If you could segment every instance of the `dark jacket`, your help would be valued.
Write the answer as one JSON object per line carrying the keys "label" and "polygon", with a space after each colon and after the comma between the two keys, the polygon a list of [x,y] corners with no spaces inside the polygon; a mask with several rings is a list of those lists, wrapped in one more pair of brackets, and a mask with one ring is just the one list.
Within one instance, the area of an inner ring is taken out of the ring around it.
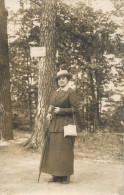
{"label": "dark jacket", "polygon": [[[79,105],[78,107],[79,101],[78,97],[76,93],[72,88],[69,88],[65,91],[61,90],[61,91],[56,90],[51,97],[50,101],[50,105],[53,105],[50,107],[49,112],[50,114],[54,110],[50,108],[58,107],[60,108],[60,110],[58,114],[52,114],[52,120],[49,127],[49,132],[63,132],[64,130],[64,125],[72,124],[76,123],[76,116],[78,113]],[[73,117],[74,114],[74,119]]]}

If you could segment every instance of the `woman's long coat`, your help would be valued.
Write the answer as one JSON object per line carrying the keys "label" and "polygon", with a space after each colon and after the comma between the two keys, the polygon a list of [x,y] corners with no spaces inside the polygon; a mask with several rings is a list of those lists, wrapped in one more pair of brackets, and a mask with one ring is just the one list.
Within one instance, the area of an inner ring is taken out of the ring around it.
{"label": "woman's long coat", "polygon": [[[64,90],[56,90],[53,94],[51,98],[50,104],[51,104],[50,108],[49,109],[49,113],[53,113],[52,116],[52,120],[49,128],[49,132],[63,132],[64,130],[64,125],[72,124],[76,123],[76,117],[75,117],[78,112],[78,110],[79,100],[77,95],[75,91],[71,88],[68,88]],[[54,111],[54,107],[59,107],[60,109],[59,113],[55,114],[54,115],[53,109]]]}
{"label": "woman's long coat", "polygon": [[[77,112],[78,114],[78,102],[79,104],[78,98],[75,91],[73,89],[65,87],[63,90],[56,90],[53,94],[51,98],[50,105],[48,112],[53,114],[52,115],[52,120],[49,127],[48,139],[44,156],[42,171],[49,174],[57,176],[68,176],[73,174],[74,170],[74,153],[73,148],[74,150],[74,145],[75,137],[71,137],[71,136],[64,137],[64,125],[70,124],[74,123],[73,118],[73,112],[75,116]],[[59,107],[60,109],[59,113],[55,114],[54,113],[54,107]]]}

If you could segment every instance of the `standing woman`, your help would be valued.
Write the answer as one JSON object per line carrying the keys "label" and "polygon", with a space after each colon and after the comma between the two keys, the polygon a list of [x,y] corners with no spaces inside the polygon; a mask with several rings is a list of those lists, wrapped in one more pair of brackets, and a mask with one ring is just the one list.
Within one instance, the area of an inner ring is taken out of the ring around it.
{"label": "standing woman", "polygon": [[69,80],[72,78],[72,74],[68,73],[68,71],[66,70],[61,70],[57,73],[56,80],[56,81],[59,87],[52,95],[50,101],[50,106],[48,110],[48,113],[47,118],[49,123],[50,121],[48,141],[46,147],[43,163],[42,172],[44,172],[52,175],[52,178],[48,181],[51,182],[58,182],[58,181],[64,184],[68,184],[70,180],[70,176],[73,174],[74,170],[74,147],[75,137],[70,136],[64,137],[64,125],[73,124],[75,119],[76,121],[76,117],[75,117],[78,112],[78,105],[79,101],[76,92],[71,88],[68,85]]}

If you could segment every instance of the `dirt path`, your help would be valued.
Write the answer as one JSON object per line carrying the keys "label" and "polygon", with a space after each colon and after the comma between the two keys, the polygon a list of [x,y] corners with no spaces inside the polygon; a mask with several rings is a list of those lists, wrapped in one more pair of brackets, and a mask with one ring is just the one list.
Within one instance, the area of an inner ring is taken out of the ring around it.
{"label": "dirt path", "polygon": [[94,161],[87,161],[76,159],[75,162],[75,174],[71,178],[71,182],[67,185],[63,185],[59,183],[46,183],[51,176],[43,173],[42,172],[40,183],[37,183],[38,172],[38,168],[40,159],[40,154],[29,151],[25,151],[25,149],[21,147],[15,140],[6,146],[0,146],[0,195],[53,195],[57,194],[62,195],[121,195],[123,194],[122,190],[123,186],[124,174],[124,167],[120,164],[115,164],[111,162],[101,161],[102,162]]}

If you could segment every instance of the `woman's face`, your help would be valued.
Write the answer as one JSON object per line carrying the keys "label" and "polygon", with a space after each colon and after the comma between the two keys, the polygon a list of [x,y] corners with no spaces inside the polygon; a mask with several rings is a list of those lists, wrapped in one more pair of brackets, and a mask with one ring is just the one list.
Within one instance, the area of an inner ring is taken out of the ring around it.
{"label": "woman's face", "polygon": [[66,76],[62,76],[58,78],[58,86],[61,87],[65,87],[67,85],[68,81],[67,77]]}

